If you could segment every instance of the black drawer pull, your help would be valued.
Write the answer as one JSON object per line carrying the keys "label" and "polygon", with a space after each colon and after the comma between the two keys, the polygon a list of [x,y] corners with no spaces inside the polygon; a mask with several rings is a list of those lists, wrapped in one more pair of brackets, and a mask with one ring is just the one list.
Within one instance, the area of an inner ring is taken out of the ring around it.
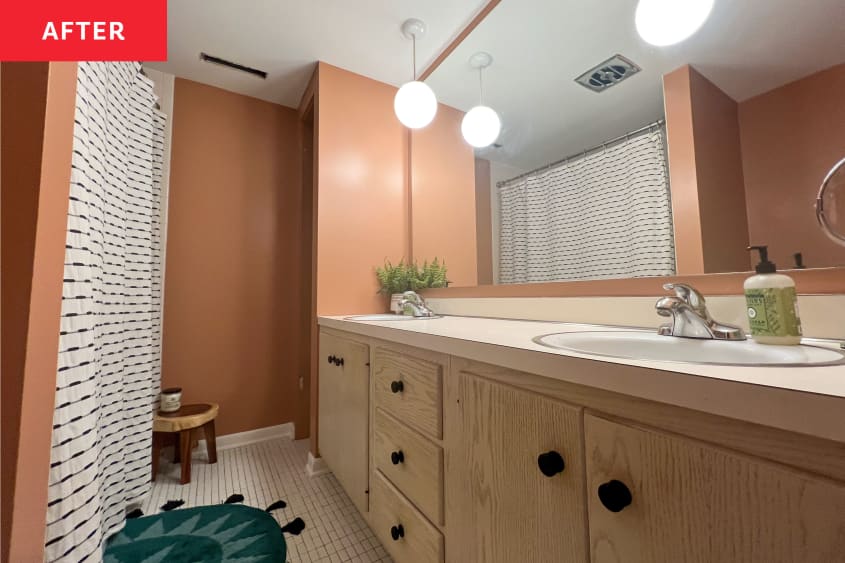
{"label": "black drawer pull", "polygon": [[337,358],[335,358],[335,365],[338,366],[343,366],[344,364],[344,359],[341,357]]}
{"label": "black drawer pull", "polygon": [[404,537],[404,528],[402,524],[391,527],[390,532],[391,536],[394,541],[398,541],[399,539]]}
{"label": "black drawer pull", "polygon": [[392,393],[400,393],[404,391],[404,385],[402,381],[392,381],[390,385],[390,390],[391,388]]}
{"label": "black drawer pull", "polygon": [[400,450],[391,453],[390,455],[392,464],[397,465],[404,462],[404,453]]}
{"label": "black drawer pull", "polygon": [[329,364],[333,364],[334,363],[336,359],[335,356],[331,355],[329,355],[327,359],[327,360]]}
{"label": "black drawer pull", "polygon": [[537,462],[540,469],[543,474],[548,477],[552,477],[557,474],[563,472],[565,467],[565,463],[563,457],[556,451],[549,451],[538,456]]}
{"label": "black drawer pull", "polygon": [[622,482],[615,479],[603,484],[598,487],[598,497],[604,507],[610,511],[616,513],[621,511],[632,503],[632,495],[630,489]]}

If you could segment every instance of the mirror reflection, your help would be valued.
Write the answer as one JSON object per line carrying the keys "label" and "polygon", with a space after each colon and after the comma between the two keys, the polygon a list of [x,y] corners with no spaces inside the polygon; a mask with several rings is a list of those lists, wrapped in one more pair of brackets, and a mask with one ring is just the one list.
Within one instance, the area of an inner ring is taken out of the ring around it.
{"label": "mirror reflection", "polygon": [[[453,285],[524,283],[746,271],[753,265],[747,246],[764,244],[781,270],[803,265],[814,268],[845,265],[845,250],[820,230],[814,207],[822,180],[845,153],[845,5],[839,0],[815,0],[807,4],[786,0],[715,1],[703,15],[648,12],[649,1],[612,0],[603,2],[532,0],[499,3],[426,80],[443,104],[432,128],[454,108],[466,113],[477,106],[490,107],[501,122],[493,143],[475,149],[473,188],[449,188],[475,197],[442,213],[463,214],[464,223],[476,226],[448,234],[453,239],[467,238],[460,255],[443,257],[460,279],[452,279]],[[425,248],[430,255],[435,231],[436,189],[420,189],[413,183],[414,249]],[[487,143],[496,123],[478,117],[462,136],[474,145]],[[413,179],[433,176],[433,163],[413,157]]]}

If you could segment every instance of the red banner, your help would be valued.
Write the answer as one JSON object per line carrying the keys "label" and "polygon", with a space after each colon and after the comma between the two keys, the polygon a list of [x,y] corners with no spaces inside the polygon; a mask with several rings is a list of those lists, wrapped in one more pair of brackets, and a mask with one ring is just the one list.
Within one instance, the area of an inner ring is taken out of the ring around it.
{"label": "red banner", "polygon": [[167,0],[4,0],[0,13],[0,61],[162,61],[167,59]]}

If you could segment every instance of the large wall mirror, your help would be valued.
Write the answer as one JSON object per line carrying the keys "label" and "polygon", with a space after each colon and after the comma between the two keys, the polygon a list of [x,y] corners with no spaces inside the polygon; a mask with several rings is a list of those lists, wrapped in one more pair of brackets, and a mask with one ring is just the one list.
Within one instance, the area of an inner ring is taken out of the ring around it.
{"label": "large wall mirror", "polygon": [[[766,245],[781,269],[845,267],[845,247],[837,245],[818,226],[813,205],[827,172],[845,156],[845,3],[841,0],[716,0],[709,18],[693,36],[672,46],[658,47],[643,41],[635,25],[636,0],[502,0],[426,79],[444,105],[466,112],[480,103],[493,108],[501,119],[501,133],[492,145],[474,150],[474,164],[412,157],[412,177],[435,177],[437,166],[463,168],[464,185],[447,187],[457,196],[446,206],[436,192],[413,189],[414,255],[424,257],[451,240],[459,254],[444,252],[454,285],[514,284],[750,271],[749,245]],[[432,127],[451,127],[460,136],[460,122],[439,114]],[[488,53],[493,63],[479,71],[477,53]],[[450,217],[444,224],[457,225],[444,233],[437,217]],[[426,132],[413,132],[412,143]]]}

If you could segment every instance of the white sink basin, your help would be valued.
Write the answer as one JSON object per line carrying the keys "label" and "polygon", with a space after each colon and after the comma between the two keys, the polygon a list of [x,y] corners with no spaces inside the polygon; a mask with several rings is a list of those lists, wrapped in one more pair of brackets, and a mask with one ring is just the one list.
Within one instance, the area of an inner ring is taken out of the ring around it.
{"label": "white sink basin", "polygon": [[440,318],[440,316],[428,317],[416,317],[408,315],[388,314],[370,314],[368,315],[357,315],[345,317],[345,320],[364,321],[401,321],[428,320]]}
{"label": "white sink basin", "polygon": [[539,344],[553,348],[569,350],[577,353],[646,361],[665,361],[689,363],[727,365],[787,366],[819,366],[845,363],[845,355],[834,349],[807,345],[788,346],[761,345],[751,340],[737,341],[702,340],[659,335],[653,332],[639,331],[597,331],[547,334],[533,339]]}

